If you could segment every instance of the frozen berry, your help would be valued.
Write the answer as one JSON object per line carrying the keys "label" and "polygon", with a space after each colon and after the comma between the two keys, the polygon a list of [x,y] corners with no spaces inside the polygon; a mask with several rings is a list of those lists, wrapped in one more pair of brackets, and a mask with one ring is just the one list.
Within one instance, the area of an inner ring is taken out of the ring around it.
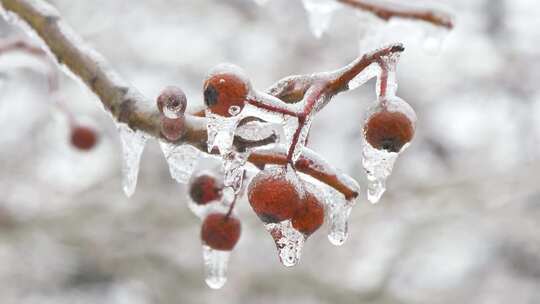
{"label": "frozen berry", "polygon": [[184,125],[185,121],[183,117],[172,119],[162,116],[161,119],[161,133],[164,137],[170,141],[175,141],[181,138],[185,130]]}
{"label": "frozen berry", "polygon": [[77,126],[72,128],[71,133],[71,144],[75,147],[80,150],[87,151],[93,148],[97,141],[97,137],[96,132],[92,129],[88,127],[82,126]]}
{"label": "frozen berry", "polygon": [[229,251],[233,249],[239,239],[241,231],[241,226],[240,222],[235,216],[218,213],[210,213],[204,220],[201,229],[201,238],[203,243],[216,250]]}
{"label": "frozen berry", "polygon": [[383,110],[376,112],[369,117],[367,122],[364,127],[365,138],[370,145],[376,149],[381,150],[385,150],[389,152],[399,152],[403,146],[412,140],[414,133],[414,128],[413,124],[407,115],[397,111],[395,112],[384,109]]}
{"label": "frozen berry", "polygon": [[211,70],[203,85],[205,103],[212,113],[222,116],[227,117],[233,116],[239,113],[243,108],[247,97],[251,89],[250,81],[242,69],[234,65],[228,64],[220,64]]}
{"label": "frozen berry", "polygon": [[223,186],[222,182],[212,175],[208,173],[204,173],[194,178],[190,184],[190,197],[196,204],[200,205],[204,205],[213,201],[217,201],[221,199]]}
{"label": "frozen berry", "polygon": [[248,199],[252,208],[261,220],[266,223],[276,223],[291,218],[294,214],[300,204],[301,198],[303,196],[302,183],[299,179],[294,171],[285,167],[273,167],[260,171],[252,180],[248,188]]}
{"label": "frozen berry", "polygon": [[315,232],[324,222],[324,208],[322,204],[317,197],[313,194],[308,192],[303,198],[299,207],[296,211],[291,221],[294,228],[308,236]]}
{"label": "frozen berry", "polygon": [[161,92],[157,99],[158,110],[167,117],[171,119],[175,119],[178,118],[184,114],[187,106],[187,99],[185,94],[182,89],[174,86],[168,86]]}

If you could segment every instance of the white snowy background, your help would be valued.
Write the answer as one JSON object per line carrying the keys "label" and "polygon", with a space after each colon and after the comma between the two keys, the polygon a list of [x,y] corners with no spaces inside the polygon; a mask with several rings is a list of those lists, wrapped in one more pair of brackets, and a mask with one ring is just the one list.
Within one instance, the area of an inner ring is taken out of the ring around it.
{"label": "white snowy background", "polygon": [[[48,97],[44,63],[17,53],[0,56],[0,304],[23,303],[105,303],[116,304],[189,303],[540,303],[540,119],[540,3],[532,0],[454,0],[443,3],[456,15],[456,25],[437,54],[425,49],[425,24],[395,21],[387,25],[382,41],[404,41],[406,50],[398,67],[399,95],[413,106],[418,114],[417,133],[412,145],[399,159],[380,204],[370,205],[363,195],[351,216],[349,240],[340,248],[328,243],[325,226],[307,241],[300,264],[289,270],[280,265],[270,237],[244,200],[238,207],[244,230],[229,267],[229,279],[224,288],[216,292],[205,285],[199,236],[199,220],[187,209],[185,187],[172,181],[157,142],[151,141],[143,155],[138,187],[130,200],[122,194],[120,141],[114,125],[93,94],[65,75],[61,80],[61,94],[75,118],[96,128],[100,135],[98,148],[84,154],[69,147],[67,120]],[[349,9],[337,10],[327,32],[317,40],[310,31],[308,17],[300,0],[271,0],[263,7],[250,0],[96,0],[92,1],[50,0],[83,38],[103,54],[124,77],[152,99],[166,85],[177,84],[187,92],[191,110],[202,107],[202,81],[208,69],[221,62],[233,62],[245,68],[257,88],[264,89],[285,75],[330,70],[344,65],[359,55],[360,40],[374,31],[373,19]],[[341,94],[315,119],[309,145],[337,167],[358,179],[363,188],[366,182],[361,164],[361,128],[365,110],[375,98],[373,80],[358,90]],[[21,31],[0,20],[0,37],[26,37]]]}

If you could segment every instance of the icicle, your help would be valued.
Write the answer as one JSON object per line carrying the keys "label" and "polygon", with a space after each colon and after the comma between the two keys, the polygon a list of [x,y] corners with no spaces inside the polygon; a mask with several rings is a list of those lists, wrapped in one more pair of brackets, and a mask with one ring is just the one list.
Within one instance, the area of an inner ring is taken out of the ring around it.
{"label": "icicle", "polygon": [[433,55],[437,55],[441,52],[444,42],[450,31],[448,28],[440,26],[435,26],[431,24],[423,24],[424,35],[423,48],[427,54]]}
{"label": "icicle", "polygon": [[304,6],[308,14],[310,28],[316,38],[320,38],[323,34],[329,27],[333,13],[341,6],[334,0],[303,0]]}
{"label": "icicle", "polygon": [[117,125],[122,145],[123,155],[122,171],[123,179],[123,189],[126,195],[129,197],[134,193],[136,187],[139,169],[140,160],[146,143],[148,138],[145,134],[139,131],[135,131],[125,124],[119,123]]}
{"label": "icicle", "polygon": [[222,251],[213,249],[208,246],[204,245],[202,246],[203,252],[203,257],[205,270],[206,282],[209,287],[213,289],[219,289],[224,286],[227,280],[226,275],[229,257],[230,257],[231,251]]}
{"label": "icicle", "polygon": [[179,183],[187,183],[187,182],[191,176],[198,161],[200,153],[197,149],[190,145],[177,145],[166,142],[160,141],[160,146],[162,151],[169,166],[169,170],[172,178],[176,180]]}
{"label": "icicle", "polygon": [[[352,208],[355,204],[355,200],[347,201],[343,195],[332,188],[325,188],[326,195],[325,193],[326,216],[329,226],[328,238],[331,243],[336,246],[340,246],[344,244],[348,237],[348,221]],[[359,189],[359,187],[354,180],[352,183],[356,185],[353,189]]]}
{"label": "icicle", "polygon": [[299,262],[303,245],[306,239],[302,233],[293,228],[290,219],[276,224],[276,223],[265,224],[265,228],[271,235],[275,242],[278,252],[279,259],[284,266],[289,267],[295,266]]}
{"label": "icicle", "polygon": [[377,203],[380,199],[386,190],[386,181],[391,174],[395,162],[399,154],[394,152],[389,152],[385,150],[378,150],[372,147],[369,143],[365,142],[363,150],[363,158],[362,163],[367,175],[368,182],[367,189],[367,194],[368,200],[372,203]]}
{"label": "icicle", "polygon": [[241,118],[240,116],[234,116],[229,118],[220,116],[212,113],[208,110],[206,110],[207,123],[208,143],[208,152],[211,152],[216,146],[222,156],[231,152],[234,139],[235,130]]}
{"label": "icicle", "polygon": [[222,167],[224,174],[224,186],[228,187],[232,187],[237,194],[241,189],[245,171],[245,165],[248,159],[249,153],[242,153],[232,152],[223,156],[222,161]]}
{"label": "icicle", "polygon": [[[396,72],[397,64],[400,58],[400,53],[396,52],[388,56],[381,57],[386,69],[387,74],[386,81],[386,85],[385,98],[391,98],[395,97],[398,87],[396,76]],[[381,97],[381,83],[382,79],[381,75],[383,70],[379,67],[379,74],[377,78],[376,89],[376,95]]]}

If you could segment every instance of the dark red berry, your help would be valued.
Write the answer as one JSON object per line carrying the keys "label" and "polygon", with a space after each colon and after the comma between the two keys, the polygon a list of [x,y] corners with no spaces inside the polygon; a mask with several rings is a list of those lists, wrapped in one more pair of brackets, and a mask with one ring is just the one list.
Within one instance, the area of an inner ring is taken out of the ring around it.
{"label": "dark red berry", "polygon": [[157,99],[157,104],[159,112],[170,118],[177,118],[185,113],[187,105],[187,99],[185,94],[182,89],[174,86],[168,86],[161,92]]}
{"label": "dark red berry", "polygon": [[243,70],[236,66],[227,64],[223,64],[216,67],[211,71],[209,76],[205,81],[203,87],[205,104],[210,110],[213,113],[221,116],[228,117],[232,116],[239,112],[244,107],[245,101],[250,91],[250,83]]}
{"label": "dark red berry", "polygon": [[239,239],[241,231],[241,223],[237,218],[231,215],[228,216],[220,213],[211,213],[204,220],[201,229],[201,238],[203,243],[216,250],[229,251],[233,249]]}
{"label": "dark red berry", "polygon": [[196,177],[190,184],[190,191],[189,191],[191,199],[198,205],[204,205],[209,203],[213,201],[217,201],[221,199],[223,186],[222,182],[212,175],[204,173]]}
{"label": "dark red berry", "polygon": [[414,135],[414,126],[410,119],[404,114],[400,112],[393,112],[386,110],[382,110],[371,115],[364,127],[364,132],[366,140],[373,148],[380,150],[385,150],[389,152],[399,152],[403,146],[411,141]]}
{"label": "dark red berry", "polygon": [[71,133],[70,140],[71,138],[71,144],[75,147],[80,150],[87,151],[93,148],[97,142],[97,137],[96,132],[92,129],[88,127],[82,126],[77,126],[72,128]]}
{"label": "dark red berry", "polygon": [[248,199],[252,208],[261,220],[266,223],[277,223],[292,217],[300,204],[301,198],[301,182],[294,171],[287,172],[287,167],[272,167],[259,172],[252,180],[248,188]]}
{"label": "dark red berry", "polygon": [[299,207],[296,211],[291,221],[294,228],[308,236],[315,232],[324,222],[324,206],[314,194],[308,192],[303,198]]}
{"label": "dark red berry", "polygon": [[181,138],[185,131],[185,120],[183,116],[179,118],[173,119],[162,116],[161,119],[161,133],[164,137],[170,141],[176,141]]}

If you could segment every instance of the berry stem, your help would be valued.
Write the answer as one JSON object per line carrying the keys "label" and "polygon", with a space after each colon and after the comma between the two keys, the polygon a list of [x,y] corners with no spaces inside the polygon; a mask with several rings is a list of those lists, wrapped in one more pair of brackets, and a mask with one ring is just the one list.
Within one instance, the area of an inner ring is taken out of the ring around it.
{"label": "berry stem", "polygon": [[229,208],[228,211],[225,216],[225,220],[228,220],[231,215],[234,208],[236,204],[237,198],[237,193],[235,193],[233,199]]}
{"label": "berry stem", "polygon": [[379,97],[382,101],[384,107],[386,104],[384,97],[385,97],[387,92],[388,82],[389,73],[387,64],[381,59],[379,58],[377,62],[381,69],[381,72],[379,76]]}

